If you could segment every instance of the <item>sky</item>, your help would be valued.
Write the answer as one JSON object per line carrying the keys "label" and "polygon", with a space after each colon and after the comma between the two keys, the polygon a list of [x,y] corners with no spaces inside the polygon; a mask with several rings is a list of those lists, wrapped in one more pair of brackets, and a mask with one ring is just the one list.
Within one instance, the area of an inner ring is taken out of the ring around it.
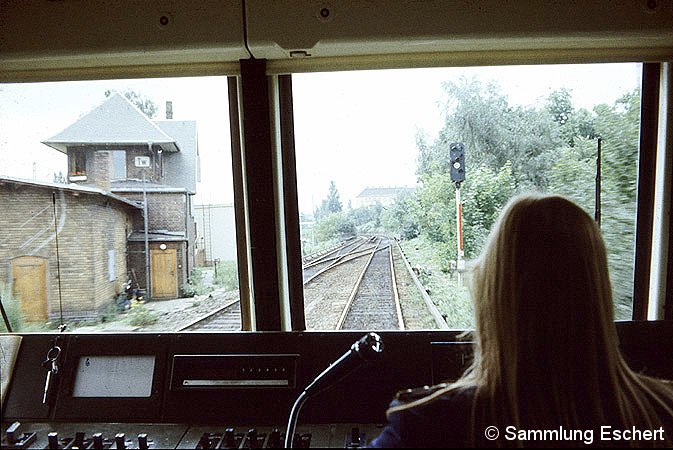
{"label": "sky", "polygon": [[233,203],[227,85],[226,77],[189,78],[33,83],[0,85],[0,174],[52,182],[54,172],[67,172],[67,160],[64,154],[41,143],[58,133],[106,100],[105,91],[109,89],[124,92],[131,89],[152,100],[159,107],[155,120],[165,120],[165,101],[173,101],[173,120],[193,120],[197,122],[198,141],[201,164],[201,178],[204,182],[197,185],[197,203],[209,203],[216,204]]}
{"label": "sky", "polygon": [[[356,206],[356,196],[367,187],[390,187],[415,185],[416,132],[420,129],[432,139],[442,125],[442,81],[475,76],[484,82],[496,79],[512,105],[534,104],[554,90],[564,87],[570,90],[575,107],[591,109],[597,103],[611,103],[640,84],[641,68],[639,64],[601,64],[597,65],[508,66],[500,67],[422,69],[302,74],[293,75],[297,172],[300,211],[309,213],[326,197],[330,181],[335,181],[343,204]],[[196,204],[225,204],[233,202],[226,77],[221,77],[7,84],[0,84],[0,174],[24,178],[52,181],[54,172],[66,172],[66,160],[63,154],[40,143],[62,130],[105,100],[104,91],[111,89],[122,92],[131,89],[152,100],[159,108],[156,120],[165,118],[165,101],[173,101],[174,120],[197,120],[201,173],[201,181],[197,186]]]}

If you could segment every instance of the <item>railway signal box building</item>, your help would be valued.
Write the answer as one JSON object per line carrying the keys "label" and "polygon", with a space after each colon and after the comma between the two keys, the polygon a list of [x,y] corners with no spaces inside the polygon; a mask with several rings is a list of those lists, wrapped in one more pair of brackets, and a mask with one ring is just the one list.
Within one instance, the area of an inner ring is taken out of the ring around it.
{"label": "railway signal box building", "polygon": [[[152,121],[122,95],[115,93],[98,106],[43,143],[66,154],[68,163],[67,184],[41,183],[9,178],[0,178],[0,208],[9,213],[3,216],[2,225],[7,237],[0,245],[0,279],[19,298],[26,319],[40,321],[58,316],[61,308],[68,317],[93,317],[106,309],[123,290],[124,283],[131,279],[142,289],[148,289],[152,299],[177,298],[180,294],[180,286],[188,281],[189,270],[194,266],[195,230],[192,202],[196,189],[198,156],[196,122],[171,120]],[[55,238],[60,238],[60,277],[57,271]],[[27,286],[39,286],[38,297]],[[32,221],[36,221],[36,227],[26,226]]]}

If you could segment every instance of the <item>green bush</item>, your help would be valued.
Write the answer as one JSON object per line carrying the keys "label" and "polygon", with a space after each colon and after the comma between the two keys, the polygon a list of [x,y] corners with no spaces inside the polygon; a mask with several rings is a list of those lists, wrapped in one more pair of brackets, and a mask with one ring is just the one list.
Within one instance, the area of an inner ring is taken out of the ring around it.
{"label": "green bush", "polygon": [[315,237],[317,241],[327,241],[333,239],[343,240],[356,235],[356,226],[352,219],[345,213],[340,212],[338,213],[333,213],[320,219],[315,226]]}
{"label": "green bush", "polygon": [[158,318],[157,314],[147,308],[143,303],[139,302],[132,302],[131,308],[128,313],[128,322],[133,326],[146,326],[151,325],[157,322]]}
{"label": "green bush", "polygon": [[[13,296],[9,288],[0,283],[0,301],[1,301],[13,332],[21,331],[25,328],[26,324],[19,300]],[[5,325],[4,320],[0,320],[0,331],[4,332],[8,331]]]}
{"label": "green bush", "polygon": [[193,297],[198,294],[198,287],[190,283],[186,283],[181,286],[182,297]]}
{"label": "green bush", "polygon": [[472,301],[467,287],[458,285],[454,275],[450,275],[450,271],[445,271],[447,262],[450,262],[446,256],[446,250],[442,250],[438,244],[427,239],[421,237],[402,242],[402,247],[419,280],[429,293],[432,300],[451,328],[470,328],[474,326],[473,309]]}
{"label": "green bush", "polygon": [[[125,293],[123,293],[118,297],[117,301],[109,304],[102,313],[98,317],[99,322],[102,323],[111,322],[117,319],[121,315],[119,314],[125,311],[124,304],[128,304]],[[123,294],[123,305],[121,300]]]}
{"label": "green bush", "polygon": [[238,289],[239,285],[237,264],[236,261],[223,261],[217,264],[216,275],[214,278],[214,283],[219,286],[225,287],[228,290]]}
{"label": "green bush", "polygon": [[181,287],[182,297],[193,297],[197,295],[202,295],[212,291],[212,287],[208,286],[205,286],[203,282],[204,276],[201,268],[194,268],[190,273],[189,282],[182,285]]}
{"label": "green bush", "polygon": [[203,277],[202,269],[198,268],[193,268],[190,273],[189,279],[191,284],[195,285],[193,286],[198,286],[203,284],[203,280],[204,276]]}

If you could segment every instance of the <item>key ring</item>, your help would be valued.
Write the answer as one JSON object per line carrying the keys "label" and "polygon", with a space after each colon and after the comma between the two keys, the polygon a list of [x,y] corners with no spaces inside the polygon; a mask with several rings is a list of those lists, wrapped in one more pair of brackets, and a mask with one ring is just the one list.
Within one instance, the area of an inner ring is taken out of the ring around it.
{"label": "key ring", "polygon": [[57,360],[60,355],[61,351],[61,347],[54,345],[48,352],[46,358],[47,361],[53,362]]}

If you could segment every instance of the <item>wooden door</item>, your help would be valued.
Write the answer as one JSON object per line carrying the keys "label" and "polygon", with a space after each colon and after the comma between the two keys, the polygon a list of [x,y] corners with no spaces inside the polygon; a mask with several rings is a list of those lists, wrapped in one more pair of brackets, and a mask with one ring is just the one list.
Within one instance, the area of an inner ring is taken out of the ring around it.
{"label": "wooden door", "polygon": [[177,271],[177,249],[157,250],[150,250],[151,262],[152,298],[177,298],[178,294]]}
{"label": "wooden door", "polygon": [[22,312],[26,321],[33,322],[45,322],[48,318],[47,291],[47,262],[44,258],[29,256],[24,256],[14,259],[12,264],[13,288],[12,287],[13,294],[20,302]]}

